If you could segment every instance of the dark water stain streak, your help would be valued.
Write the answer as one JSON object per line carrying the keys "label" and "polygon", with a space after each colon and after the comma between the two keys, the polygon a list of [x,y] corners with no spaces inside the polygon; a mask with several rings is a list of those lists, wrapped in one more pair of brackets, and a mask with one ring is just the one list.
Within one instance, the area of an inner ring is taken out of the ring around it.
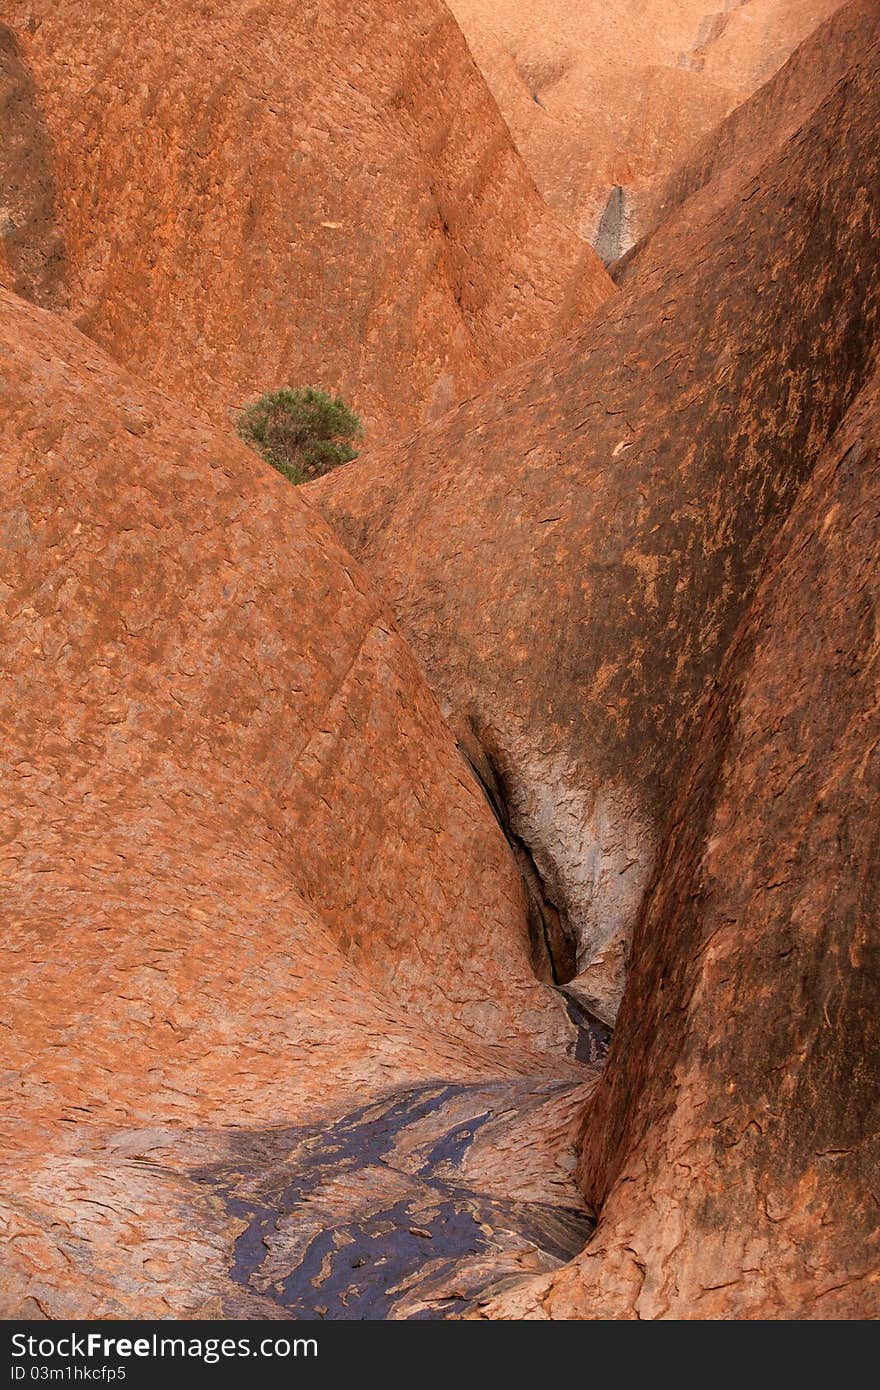
{"label": "dark water stain streak", "polygon": [[[470,1258],[527,1245],[561,1262],[579,1251],[591,1234],[592,1223],[584,1211],[541,1202],[504,1199],[477,1191],[458,1174],[479,1129],[516,1101],[545,1100],[568,1083],[518,1089],[507,1082],[477,1085],[428,1084],[370,1102],[332,1123],[232,1136],[233,1158],[192,1175],[222,1192],[229,1213],[248,1223],[236,1242],[230,1276],[235,1283],[275,1300],[291,1318],[383,1319],[392,1314],[404,1283],[409,1287],[424,1269],[435,1280]],[[436,1117],[440,1131],[409,1147],[411,1169],[402,1167],[396,1148],[408,1129]],[[442,1318],[465,1300],[464,1296],[443,1298],[415,1316]],[[328,1194],[340,1183],[351,1199],[336,1212],[327,1213]],[[473,1094],[474,1114],[461,1119],[461,1100]],[[391,1193],[384,1197],[375,1170],[389,1174]],[[457,1108],[452,1122],[441,1113],[453,1102]],[[290,1247],[290,1261],[285,1263],[285,1241]]]}

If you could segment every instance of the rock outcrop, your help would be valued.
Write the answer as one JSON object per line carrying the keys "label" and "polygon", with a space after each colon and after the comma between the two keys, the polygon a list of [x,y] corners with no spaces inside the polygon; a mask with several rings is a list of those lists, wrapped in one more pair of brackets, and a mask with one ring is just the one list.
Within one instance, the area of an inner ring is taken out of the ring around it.
{"label": "rock outcrop", "polygon": [[664,814],[687,759],[698,710],[733,634],[775,529],[864,380],[878,326],[876,231],[879,213],[877,39],[810,118],[740,189],[729,208],[680,209],[675,262],[648,266],[593,322],[541,357],[512,371],[428,430],[312,486],[311,494],[384,589],[471,761],[491,767],[516,837],[526,845],[576,954],[581,1001],[607,1017],[619,1000],[626,943],[650,874]]}
{"label": "rock outcrop", "polygon": [[417,0],[403,12],[393,5],[206,3],[201,0],[120,0],[120,4],[83,6],[76,0],[12,0],[0,29],[0,95],[4,123],[0,173],[0,240],[6,248],[6,285],[48,308],[67,311],[78,327],[122,362],[223,425],[242,401],[264,389],[307,383],[343,392],[363,415],[373,437],[412,425],[446,408],[488,376],[533,353],[613,290],[596,254],[550,214],[527,172],[460,33],[441,0]]}
{"label": "rock outcrop", "polygon": [[[606,131],[595,170],[631,121],[643,126],[642,209],[651,233],[608,275],[543,205],[442,0],[361,6],[12,0],[0,27],[0,634],[0,900],[3,906],[0,1316],[47,1318],[858,1318],[877,1310],[880,853],[880,10],[875,1],[747,0],[706,16],[697,2],[554,6],[577,53],[528,26],[516,73],[536,110],[549,92],[559,113],[592,62]],[[298,490],[217,425],[245,394],[298,377],[345,390],[377,438],[472,393],[440,419]],[[761,80],[823,17],[826,21],[669,181],[648,182],[699,126]],[[597,227],[609,260],[635,230],[628,171],[617,166]],[[504,0],[459,0],[496,35],[527,21]],[[626,63],[588,51],[617,25]],[[670,93],[689,91],[670,135]]]}
{"label": "rock outcrop", "polygon": [[805,486],[768,558],[754,602],[719,677],[682,792],[672,810],[653,888],[635,938],[632,975],[607,1068],[588,1112],[580,1175],[588,1197],[602,1213],[597,1235],[577,1261],[547,1281],[533,1282],[484,1309],[499,1315],[566,1317],[851,1318],[876,1316],[880,1234],[873,1186],[880,1161],[880,1034],[876,1006],[880,975],[878,860],[880,856],[880,430],[880,373],[875,371]]}
{"label": "rock outcrop", "polygon": [[452,8],[490,85],[519,148],[550,206],[610,262],[627,251],[649,226],[660,183],[700,139],[778,69],[799,42],[839,6],[842,0],[719,0],[714,7],[705,0],[611,0],[599,5],[550,0],[524,5],[518,0],[449,0]]}
{"label": "rock outcrop", "polygon": [[[725,120],[666,178],[643,192],[641,204],[644,227],[641,241],[612,268],[618,284],[633,278],[637,269],[672,261],[678,256],[677,238],[691,216],[701,221],[712,207],[721,212],[738,197],[748,180],[756,177],[773,149],[777,150],[811,119],[853,62],[853,56],[870,46],[877,32],[877,0],[849,0],[799,46],[779,71]],[[671,215],[686,201],[690,200],[687,217]]]}
{"label": "rock outcrop", "polygon": [[523,887],[502,835],[455,747],[409,650],[360,571],[293,487],[243,449],[116,367],[95,346],[55,318],[0,290],[0,464],[3,498],[3,802],[4,1011],[3,1180],[8,1261],[0,1282],[0,1305],[8,1315],[178,1314],[229,1294],[228,1253],[240,1222],[186,1174],[223,1153],[227,1125],[246,1131],[337,1117],[370,1097],[432,1081],[537,1076],[539,1084],[581,1081],[584,1069],[567,1058],[577,1036],[558,995],[532,977]]}

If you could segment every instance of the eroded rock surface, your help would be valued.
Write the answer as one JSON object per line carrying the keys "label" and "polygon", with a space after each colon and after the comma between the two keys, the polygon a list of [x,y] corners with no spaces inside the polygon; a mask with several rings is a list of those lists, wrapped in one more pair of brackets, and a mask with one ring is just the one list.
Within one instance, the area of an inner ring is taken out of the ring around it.
{"label": "eroded rock surface", "polygon": [[878,48],[876,40],[812,115],[739,189],[731,205],[685,204],[678,214],[675,261],[648,265],[595,321],[547,353],[509,373],[433,427],[307,488],[385,591],[471,761],[489,763],[506,803],[512,829],[528,849],[576,953],[581,1001],[608,1017],[619,1002],[626,942],[652,868],[660,828],[686,762],[699,708],[742,613],[770,539],[865,377],[878,325]]}
{"label": "eroded rock surface", "polygon": [[113,365],[95,346],[50,315],[0,291],[0,463],[3,492],[3,823],[4,997],[3,1182],[8,1260],[0,1285],[4,1311],[52,1316],[184,1313],[229,1295],[233,1217],[188,1177],[196,1127],[203,1162],[212,1156],[203,1131],[323,1122],[385,1092],[443,1077],[444,1084],[518,1075],[574,1084],[585,1074],[574,1058],[577,1036],[560,997],[532,977],[524,889],[505,842],[386,608],[316,514],[279,475]]}
{"label": "eroded rock surface", "polygon": [[[804,40],[775,75],[709,134],[667,178],[656,180],[642,195],[643,238],[612,270],[618,283],[631,279],[649,263],[655,266],[675,260],[679,253],[677,239],[691,217],[702,218],[710,208],[724,208],[738,197],[749,180],[758,176],[772,149],[779,149],[810,120],[852,64],[854,57],[871,45],[878,31],[877,0],[850,0]],[[670,215],[689,199],[687,217]]]}
{"label": "eroded rock surface", "polygon": [[[111,10],[33,0],[0,25],[0,282],[0,347],[2,742],[3,1082],[0,1104],[0,1314],[17,1317],[870,1317],[876,1304],[877,1087],[880,499],[877,228],[880,217],[877,7],[853,0],[676,177],[653,235],[616,271],[627,284],[597,319],[400,445],[298,492],[201,416],[254,372],[329,362],[377,430],[436,409],[594,304],[609,282],[542,208],[443,7],[427,0],[412,9],[128,4]],[[680,71],[711,83],[724,68],[747,87],[772,48],[821,17],[815,0],[751,0],[705,17]],[[142,383],[63,319],[24,301],[58,309],[188,403]],[[601,220],[608,249],[629,233],[623,181]],[[630,972],[609,1063],[597,1082],[629,952]],[[340,336],[339,304],[355,306],[355,336]],[[691,9],[667,4],[666,43]],[[567,79],[549,69],[534,74],[536,94]]]}
{"label": "eroded rock surface", "polygon": [[623,254],[643,233],[650,220],[656,186],[717,123],[771,76],[799,43],[840,5],[841,0],[692,0],[607,0],[602,5],[570,0],[451,0],[450,4],[489,83],[516,142],[547,201],[569,225],[592,242],[608,262]]}
{"label": "eroded rock surface", "polygon": [[374,437],[418,422],[446,409],[488,376],[529,355],[600,302],[614,288],[591,248],[555,220],[538,193],[457,28],[441,0],[417,0],[403,9],[390,3],[206,3],[202,0],[122,0],[112,5],[83,5],[77,0],[15,0],[5,9],[0,51],[5,145],[0,174],[7,181],[12,261],[5,283],[48,307],[68,309],[76,324],[122,362],[224,426],[244,400],[268,388],[310,384],[342,392],[362,414]]}
{"label": "eroded rock surface", "polygon": [[[551,1272],[581,1250],[594,1227],[571,1178],[535,1140],[535,1133],[572,1138],[584,1090],[565,1082],[503,1081],[472,1085],[426,1084],[375,1099],[330,1123],[227,1137],[228,1158],[193,1173],[195,1180],[218,1194],[241,1225],[231,1277],[253,1296],[274,1301],[288,1317],[341,1319],[440,1318],[460,1313],[489,1285],[521,1279],[524,1273]],[[492,1179],[499,1158],[507,1163],[504,1174]],[[530,1151],[540,1162],[522,1164]],[[528,1132],[524,1154],[518,1138]],[[540,1197],[531,1195],[538,1176]],[[491,1156],[487,1172],[482,1154]]]}
{"label": "eroded rock surface", "polygon": [[878,1166],[880,1043],[876,1004],[880,974],[877,865],[880,854],[880,639],[880,374],[874,374],[806,484],[768,560],[757,595],[721,674],[687,778],[670,817],[655,884],[634,942],[633,972],[606,1072],[588,1112],[580,1176],[588,1198],[602,1210],[598,1233],[578,1260],[550,1280],[530,1282],[484,1310],[495,1315],[553,1317],[848,1318],[876,1316],[880,1233],[873,1187]]}

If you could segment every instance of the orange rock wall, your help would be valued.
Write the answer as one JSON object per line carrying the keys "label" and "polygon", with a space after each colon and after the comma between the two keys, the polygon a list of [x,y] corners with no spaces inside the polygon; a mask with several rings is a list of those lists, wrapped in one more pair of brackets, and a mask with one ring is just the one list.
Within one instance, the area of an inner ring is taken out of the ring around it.
{"label": "orange rock wall", "polygon": [[[841,0],[722,0],[714,7],[705,0],[614,0],[601,4],[551,0],[525,5],[518,0],[451,0],[451,6],[491,87],[517,144],[547,201],[568,224],[599,247],[607,260],[626,251],[651,223],[652,185],[668,176],[702,137],[771,75],[806,36],[840,6]],[[623,194],[615,212],[616,188]]]}
{"label": "orange rock wall", "polygon": [[736,191],[735,199],[685,204],[665,231],[676,258],[647,264],[595,320],[537,359],[510,372],[447,418],[398,447],[379,452],[308,488],[385,591],[465,747],[490,761],[504,790],[514,831],[525,842],[577,948],[581,997],[608,1014],[620,998],[626,942],[646,885],[670,795],[685,763],[700,701],[709,690],[771,539],[813,464],[864,380],[878,330],[878,56],[876,12],[861,31],[864,61]]}
{"label": "orange rock wall", "polygon": [[870,1318],[876,1315],[880,1233],[871,1189],[879,1158],[877,1085],[880,1040],[875,1003],[880,975],[876,865],[880,848],[880,688],[876,615],[880,591],[880,375],[874,374],[806,484],[770,555],[753,604],[722,671],[682,792],[671,813],[656,880],[634,940],[632,978],[608,1066],[586,1116],[580,1178],[602,1218],[595,1238],[576,1261],[548,1281],[526,1285],[484,1310],[495,1315],[604,1318]]}
{"label": "orange rock wall", "polygon": [[15,162],[15,289],[47,307],[68,310],[76,325],[122,362],[223,426],[246,398],[279,385],[311,384],[342,392],[362,414],[373,436],[415,424],[452,404],[488,375],[528,355],[601,301],[612,288],[595,255],[549,213],[527,173],[459,32],[439,0],[417,0],[403,12],[393,5],[283,4],[276,0],[246,0],[234,6],[203,0],[129,0],[103,7],[72,0],[15,0],[6,16],[0,50],[17,97],[6,108],[20,157]]}

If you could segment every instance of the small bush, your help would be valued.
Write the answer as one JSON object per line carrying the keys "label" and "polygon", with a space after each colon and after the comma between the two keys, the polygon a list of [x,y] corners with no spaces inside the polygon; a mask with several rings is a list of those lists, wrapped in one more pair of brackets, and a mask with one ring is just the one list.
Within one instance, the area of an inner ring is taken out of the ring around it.
{"label": "small bush", "polygon": [[350,443],[362,434],[361,421],[340,399],[317,389],[308,387],[295,389],[284,388],[269,392],[244,407],[236,422],[238,436],[258,452],[264,460],[296,485],[318,477],[335,467],[358,457]]}

